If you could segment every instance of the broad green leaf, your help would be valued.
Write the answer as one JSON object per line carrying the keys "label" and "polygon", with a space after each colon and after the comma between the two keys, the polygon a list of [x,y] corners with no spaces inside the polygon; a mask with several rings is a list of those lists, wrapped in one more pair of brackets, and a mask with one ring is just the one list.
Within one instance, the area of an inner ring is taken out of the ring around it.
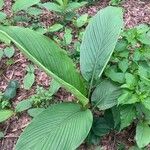
{"label": "broad green leaf", "polygon": [[133,60],[135,61],[139,61],[140,60],[142,55],[140,50],[139,49],[135,49],[135,51],[133,55]]}
{"label": "broad green leaf", "polygon": [[120,107],[116,107],[116,106],[112,108],[111,109],[113,116],[114,124],[114,128],[120,127],[120,121],[121,123],[120,114]]}
{"label": "broad green leaf", "polygon": [[130,125],[133,121],[136,116],[136,111],[133,105],[127,105],[129,106],[125,106],[121,107],[120,114],[121,121],[121,125],[120,130],[121,130],[126,127]]}
{"label": "broad green leaf", "polygon": [[[115,122],[114,121],[114,117],[112,111],[112,109],[107,109],[104,113],[104,118],[106,122],[106,124],[111,128],[109,129],[114,129]],[[117,117],[116,115],[115,117]]]}
{"label": "broad green leaf", "polygon": [[31,99],[25,99],[27,100],[23,100],[17,104],[16,109],[15,107],[16,112],[21,112],[26,110],[32,107],[32,103],[33,103]]}
{"label": "broad green leaf", "polygon": [[14,12],[16,12],[22,10],[26,10],[27,8],[39,3],[41,1],[39,0],[31,0],[33,1],[29,0],[18,0],[13,4],[12,8]]}
{"label": "broad green leaf", "polygon": [[5,18],[6,20],[7,15],[5,13],[1,12],[0,13],[0,22],[2,22]]}
{"label": "broad green leaf", "polygon": [[67,103],[63,103],[61,104],[57,104],[50,107],[41,113],[36,117],[32,120],[31,124],[27,127],[20,137],[18,141],[16,146],[16,150],[27,150],[31,149],[42,150],[40,149],[49,150],[73,150],[77,148],[83,141],[87,136],[89,132],[92,125],[93,118],[92,117],[92,113],[88,109],[84,111],[83,109],[82,111],[79,104]]}
{"label": "broad green leaf", "polygon": [[126,73],[125,75],[126,83],[127,87],[132,90],[133,89],[134,89],[137,84],[137,80],[135,76],[130,73]]}
{"label": "broad green leaf", "polygon": [[88,14],[85,14],[81,16],[76,20],[76,26],[80,28],[80,27],[84,26],[87,22],[88,18]]}
{"label": "broad green leaf", "polygon": [[139,34],[147,33],[150,29],[148,25],[146,24],[141,24],[137,26],[136,27],[138,35]]}
{"label": "broad green leaf", "polygon": [[148,78],[148,70],[142,66],[140,65],[138,68],[138,73],[140,77],[143,77]]}
{"label": "broad green leaf", "polygon": [[88,103],[88,99],[83,95],[86,95],[86,90],[84,81],[78,71],[76,70],[72,60],[70,59],[64,51],[51,40],[45,36],[41,34],[26,28],[16,27],[0,27],[0,33],[2,33],[14,42],[27,57],[36,64],[44,70],[47,74],[51,76],[59,83],[69,91],[73,93],[79,100],[84,106]]}
{"label": "broad green leaf", "polygon": [[28,65],[26,69],[28,73],[34,73],[34,69],[35,70],[33,65],[31,64],[29,65]]}
{"label": "broad green leaf", "polygon": [[1,10],[4,4],[4,0],[0,0],[0,8]]}
{"label": "broad green leaf", "polygon": [[142,103],[139,103],[136,105],[137,115],[141,117],[142,115],[142,118],[144,114],[144,119],[149,125],[150,123],[150,110],[148,109],[143,105],[140,104]]}
{"label": "broad green leaf", "polygon": [[125,89],[118,99],[118,105],[123,104],[123,105],[126,104],[132,104],[138,102],[139,102],[139,100],[138,95],[130,91],[126,90]]}
{"label": "broad green leaf", "polygon": [[143,122],[139,123],[138,124],[136,128],[136,137],[135,135],[136,142],[139,148],[142,148],[146,146],[150,143],[150,128],[148,124],[144,122],[142,123]]}
{"label": "broad green leaf", "polygon": [[107,68],[109,69],[105,71],[105,75],[111,79],[112,81],[120,83],[124,83],[125,81],[125,77],[124,73],[120,72],[116,72],[116,71],[110,68]]}
{"label": "broad green leaf", "polygon": [[41,34],[45,34],[47,31],[47,29],[42,27],[40,27],[35,30]]}
{"label": "broad green leaf", "polygon": [[14,55],[15,51],[13,47],[6,47],[4,50],[4,55],[9,58],[10,58]]}
{"label": "broad green leaf", "polygon": [[59,24],[55,24],[53,25],[47,29],[47,31],[52,32],[56,32],[63,28],[63,25]]}
{"label": "broad green leaf", "polygon": [[46,109],[43,108],[33,108],[28,110],[28,114],[32,117],[36,117],[37,116]]}
{"label": "broad green leaf", "polygon": [[128,103],[128,101],[131,96],[133,94],[128,91],[125,91],[123,94],[122,93],[118,99],[118,105],[121,104],[126,104],[126,100]]}
{"label": "broad green leaf", "polygon": [[13,80],[11,81],[10,81],[4,93],[3,98],[5,100],[9,100],[15,97],[16,95],[16,90],[17,90],[19,86],[18,81],[14,80]]}
{"label": "broad green leaf", "polygon": [[54,11],[60,13],[62,13],[62,7],[57,4],[56,4],[52,2],[48,2],[43,4],[42,3],[42,7],[43,7],[49,10],[50,11]]}
{"label": "broad green leaf", "polygon": [[122,36],[125,37],[129,44],[133,45],[131,46],[135,46],[135,45],[137,42],[136,38],[137,32],[138,31],[134,28],[130,28],[132,29],[124,30],[126,31],[122,33]]}
{"label": "broad green leaf", "polygon": [[95,118],[93,123],[92,130],[93,131],[95,135],[99,136],[103,136],[109,133],[111,129],[110,128],[107,123],[105,119],[101,117],[97,118]]}
{"label": "broad green leaf", "polygon": [[138,39],[142,44],[150,45],[150,38],[147,34],[143,34],[139,36]]}
{"label": "broad green leaf", "polygon": [[91,130],[86,139],[86,143],[91,145],[92,144],[96,145],[99,144],[100,138],[99,136],[95,135],[93,131]]}
{"label": "broad green leaf", "polygon": [[107,80],[105,80],[99,84],[96,88],[92,94],[91,100],[93,104],[99,108],[100,110],[104,110],[112,107],[117,104],[117,100],[119,96],[121,93],[121,91],[119,87]]}
{"label": "broad green leaf", "polygon": [[121,70],[122,72],[126,72],[128,68],[129,64],[127,59],[123,59],[123,60],[119,62],[118,66]]}
{"label": "broad green leaf", "polygon": [[101,75],[109,60],[113,52],[118,39],[121,31],[122,26],[123,28],[122,10],[121,8],[117,8],[113,7],[110,6],[105,8],[98,12],[98,13],[92,20],[88,26],[85,33],[82,44],[81,45],[81,53],[80,62],[81,70],[82,74],[87,81],[97,80]]}
{"label": "broad green leaf", "polygon": [[144,84],[149,86],[150,84],[150,79],[147,78],[143,76],[141,76],[141,80],[143,83]]}
{"label": "broad green leaf", "polygon": [[115,47],[115,51],[120,52],[125,51],[127,48],[128,44],[126,40],[122,39],[123,40],[119,40],[116,45]]}
{"label": "broad green leaf", "polygon": [[129,50],[123,50],[125,51],[118,52],[119,57],[125,58],[128,59],[129,55]]}
{"label": "broad green leaf", "polygon": [[0,110],[0,122],[2,122],[10,118],[14,113],[12,110]]}

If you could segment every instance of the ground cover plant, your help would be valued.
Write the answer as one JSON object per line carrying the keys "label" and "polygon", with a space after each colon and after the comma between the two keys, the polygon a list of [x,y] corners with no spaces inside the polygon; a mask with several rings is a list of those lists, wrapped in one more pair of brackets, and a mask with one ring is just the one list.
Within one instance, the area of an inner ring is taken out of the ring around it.
{"label": "ground cover plant", "polygon": [[150,142],[149,135],[150,128],[149,125],[149,68],[149,57],[150,45],[149,34],[150,28],[146,25],[142,24],[134,28],[126,30],[122,34],[122,39],[118,41],[115,51],[111,59],[110,63],[105,71],[105,75],[114,82],[115,82],[122,88],[122,93],[119,97],[116,102],[118,106],[118,112],[120,116],[120,120],[117,120],[118,123],[119,121],[120,131],[134,122],[136,129],[136,133],[135,138],[137,143],[140,148],[144,147]]}

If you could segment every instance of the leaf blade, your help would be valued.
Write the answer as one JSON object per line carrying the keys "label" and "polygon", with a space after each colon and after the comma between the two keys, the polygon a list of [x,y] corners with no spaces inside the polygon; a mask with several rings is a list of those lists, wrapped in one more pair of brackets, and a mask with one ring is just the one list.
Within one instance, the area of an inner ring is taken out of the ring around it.
{"label": "leaf blade", "polygon": [[118,87],[114,84],[107,80],[105,80],[99,84],[93,92],[92,95],[91,100],[95,105],[96,106],[101,110],[104,110],[112,107],[116,105],[117,103],[117,99],[121,93],[121,91],[119,87]]}
{"label": "leaf blade", "polygon": [[64,149],[67,150],[71,150],[75,149],[81,144],[88,134],[92,125],[92,115],[90,111],[89,110],[83,111],[80,109],[80,105],[71,103],[63,103],[61,104],[53,105],[53,106],[42,112],[36,117],[35,117],[30,125],[26,128],[24,132],[21,136],[17,144],[16,149],[17,150],[23,150],[32,149],[34,146],[34,149],[38,150],[43,149],[55,149],[60,150]]}
{"label": "leaf blade", "polygon": [[[88,99],[83,95],[86,95],[86,90],[84,81],[77,70],[76,70],[74,65],[72,61],[62,49],[55,44],[55,43],[45,36],[26,28],[16,27],[0,27],[0,33],[7,37],[17,45],[20,49],[22,53],[26,56],[33,62],[43,69],[47,74],[51,76],[59,83],[69,91],[73,93],[81,102],[84,106],[88,103]],[[50,59],[45,59],[45,58],[49,58]]]}
{"label": "leaf blade", "polygon": [[114,49],[123,25],[122,14],[121,8],[107,7],[106,8],[102,10],[95,16],[90,24],[87,28],[87,30],[83,39],[83,41],[81,45],[81,53],[80,62],[81,70],[82,74],[87,81],[94,79],[98,79],[101,75],[106,65],[107,64]]}
{"label": "leaf blade", "polygon": [[139,148],[143,148],[144,147],[150,143],[150,135],[149,137],[150,133],[150,126],[149,128],[148,124],[144,123],[139,123],[136,128],[136,134],[135,138],[138,146]]}
{"label": "leaf blade", "polygon": [[133,121],[136,116],[136,111],[134,107],[135,106],[129,105],[127,106],[123,106],[120,111],[120,115],[121,121],[120,130],[121,130],[126,127],[130,125]]}

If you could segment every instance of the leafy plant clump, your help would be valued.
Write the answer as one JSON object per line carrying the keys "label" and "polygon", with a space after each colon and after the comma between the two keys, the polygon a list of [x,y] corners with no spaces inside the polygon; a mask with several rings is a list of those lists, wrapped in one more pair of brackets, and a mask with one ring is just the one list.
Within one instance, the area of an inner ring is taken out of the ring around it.
{"label": "leafy plant clump", "polygon": [[[94,109],[98,107],[101,111],[117,105],[117,100],[121,93],[120,87],[109,80],[100,78],[113,52],[123,26],[123,16],[121,8],[107,7],[97,13],[97,14],[91,21],[86,29],[80,50],[80,66],[82,75],[77,71],[73,62],[61,48],[54,42],[47,37],[37,32],[30,29],[20,27],[8,26],[10,27],[0,26],[0,32],[3,37],[12,41],[21,51],[24,55],[41,68],[63,87],[73,94],[76,98],[74,102],[70,103],[61,103],[52,105],[45,110],[42,110],[41,113],[34,118],[31,123],[25,130],[20,137],[16,145],[16,150],[23,150],[34,149],[39,150],[43,149],[72,150],[77,148],[85,139],[89,135],[93,133],[98,137],[102,136],[110,131],[114,128],[108,121],[109,116],[106,112],[103,118],[99,116],[95,117],[94,113]],[[101,130],[100,125],[105,124],[105,131]],[[141,126],[139,126],[140,130]]]}
{"label": "leafy plant clump", "polygon": [[125,30],[122,34],[122,39],[119,40],[116,47],[112,57],[105,71],[105,76],[109,78],[111,81],[120,86],[122,92],[116,102],[118,110],[117,112],[120,117],[118,121],[121,130],[128,126],[134,122],[136,126],[136,133],[135,137],[137,144],[141,149],[150,143],[149,133],[150,129],[149,125],[150,123],[150,104],[149,96],[150,92],[150,79],[149,68],[150,64],[149,60],[150,52],[150,38],[149,34],[150,32],[150,28],[146,25],[142,24],[132,29]]}

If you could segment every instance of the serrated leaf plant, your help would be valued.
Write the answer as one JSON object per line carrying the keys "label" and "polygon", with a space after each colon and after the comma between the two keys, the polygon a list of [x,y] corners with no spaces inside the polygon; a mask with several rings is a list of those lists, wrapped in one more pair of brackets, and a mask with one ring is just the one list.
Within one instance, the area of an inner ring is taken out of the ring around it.
{"label": "serrated leaf plant", "polygon": [[150,74],[149,70],[150,64],[149,60],[150,56],[150,35],[149,37],[150,30],[150,26],[143,24],[135,27],[131,29],[127,29],[121,34],[122,38],[118,42],[115,49],[110,61],[106,68],[104,73],[106,77],[121,87],[122,91],[118,99],[112,102],[117,102],[118,115],[120,115],[119,120],[119,130],[124,129],[130,125],[135,124],[136,128],[135,140],[139,148],[142,148],[148,145],[150,142],[149,134],[150,134],[150,96]]}
{"label": "serrated leaf plant", "polygon": [[[76,98],[74,102],[63,103],[55,104],[43,111],[33,119],[29,126],[27,127],[21,135],[16,145],[16,150],[27,150],[31,149],[42,150],[73,150],[80,146],[80,145],[85,139],[89,133],[92,127],[93,121],[93,115],[91,109],[95,106],[91,103],[91,99],[92,91],[96,88],[102,88],[101,85],[105,89],[109,88],[109,93],[116,92],[115,96],[113,98],[108,92],[108,96],[105,91],[99,96],[95,95],[98,91],[97,89],[94,93],[95,97],[100,101],[95,103],[102,105],[101,100],[106,99],[104,98],[114,100],[118,95],[120,93],[119,88],[114,85],[108,81],[104,81],[100,86],[96,87],[105,68],[113,52],[123,26],[123,16],[121,8],[110,7],[106,7],[98,12],[96,16],[92,20],[86,29],[82,44],[81,45],[80,56],[80,60],[81,76],[79,71],[75,69],[75,65],[71,59],[67,55],[65,51],[61,49],[58,45],[47,37],[29,29],[25,28],[11,26],[7,27],[3,26],[0,27],[0,33],[4,36],[12,41],[21,51],[28,58],[42,69],[50,76],[55,80],[63,87],[73,94]],[[98,123],[102,123],[101,118],[97,120],[95,127],[99,130]],[[111,107],[117,103],[108,105],[106,104],[106,108]],[[110,131],[109,125],[105,125]],[[104,134],[101,130],[98,135],[102,132]],[[60,3],[62,1],[57,1]]]}

